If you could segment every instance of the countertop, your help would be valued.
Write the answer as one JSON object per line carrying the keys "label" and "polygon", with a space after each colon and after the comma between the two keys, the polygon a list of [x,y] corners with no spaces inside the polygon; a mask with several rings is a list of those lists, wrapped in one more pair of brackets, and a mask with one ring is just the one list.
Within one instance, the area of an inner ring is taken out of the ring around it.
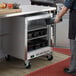
{"label": "countertop", "polygon": [[52,11],[57,9],[55,7],[43,6],[31,5],[23,5],[19,7],[21,8],[19,9],[22,9],[22,12],[9,14],[1,15],[0,14],[0,18],[12,17],[16,16],[27,15],[36,13],[41,12]]}

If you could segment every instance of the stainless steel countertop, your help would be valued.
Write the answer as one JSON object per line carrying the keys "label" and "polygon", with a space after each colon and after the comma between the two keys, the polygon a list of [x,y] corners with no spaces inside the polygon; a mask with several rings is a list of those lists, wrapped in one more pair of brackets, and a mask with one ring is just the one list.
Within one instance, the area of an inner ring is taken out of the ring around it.
{"label": "stainless steel countertop", "polygon": [[42,6],[32,5],[23,5],[19,7],[22,9],[22,12],[9,14],[4,15],[0,15],[0,18],[12,17],[16,16],[27,15],[36,13],[43,12],[56,10],[56,8],[55,7],[51,7],[47,6],[46,8],[46,6]]}

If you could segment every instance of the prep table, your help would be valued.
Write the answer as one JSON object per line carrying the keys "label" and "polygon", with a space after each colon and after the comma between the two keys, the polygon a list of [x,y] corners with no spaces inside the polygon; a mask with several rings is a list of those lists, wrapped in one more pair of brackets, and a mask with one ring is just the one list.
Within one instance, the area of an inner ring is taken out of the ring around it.
{"label": "prep table", "polygon": [[[50,30],[51,32],[49,24],[48,23],[46,27],[41,27],[44,28],[48,28],[46,29],[50,31],[47,31],[48,36],[47,41],[48,39],[48,47],[38,48],[40,49],[35,50],[35,53],[34,51],[28,52],[28,47],[27,49],[28,45],[28,34],[29,30],[28,32],[29,25],[28,27],[28,22],[30,22],[36,19],[36,20],[39,19],[37,20],[42,19],[47,19],[48,21],[48,17],[50,20],[53,16],[52,15],[54,14],[50,13],[47,13],[55,10],[57,9],[54,7],[37,6],[35,6],[37,5],[24,5],[19,7],[22,9],[22,12],[17,13],[13,13],[9,14],[0,15],[0,23],[3,27],[4,24],[6,26],[2,28],[4,28],[8,26],[9,26],[9,32],[4,32],[6,33],[2,34],[6,36],[7,34],[9,38],[7,43],[9,43],[8,49],[6,53],[7,54],[6,57],[7,59],[10,55],[11,56],[24,60],[26,67],[29,67],[30,66],[29,59],[30,59],[46,54],[52,52],[50,45],[50,33],[51,35]],[[42,28],[40,27],[35,28],[38,30],[37,28]],[[41,35],[39,38],[42,37]],[[36,53],[36,55],[33,54]],[[7,21],[9,22],[6,22]]]}

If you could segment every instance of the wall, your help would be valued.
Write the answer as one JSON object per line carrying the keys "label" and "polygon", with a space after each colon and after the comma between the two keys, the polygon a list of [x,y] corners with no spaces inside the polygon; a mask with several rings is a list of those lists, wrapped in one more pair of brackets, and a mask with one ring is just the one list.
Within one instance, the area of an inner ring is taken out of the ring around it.
{"label": "wall", "polygon": [[[56,46],[58,47],[69,48],[69,42],[68,35],[68,31],[69,19],[69,10],[63,17],[63,21],[57,24],[56,25]],[[57,4],[58,8],[58,12],[59,12],[61,7],[62,7],[62,4]]]}
{"label": "wall", "polygon": [[15,2],[20,4],[22,5],[23,4],[28,4],[26,5],[30,4],[30,0],[0,0],[0,3],[4,2],[5,3],[12,3],[10,2],[15,3]]}

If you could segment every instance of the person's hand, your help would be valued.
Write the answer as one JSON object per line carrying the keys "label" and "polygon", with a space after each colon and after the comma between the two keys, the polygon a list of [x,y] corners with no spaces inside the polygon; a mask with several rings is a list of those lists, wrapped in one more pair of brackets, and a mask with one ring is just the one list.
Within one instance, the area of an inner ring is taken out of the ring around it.
{"label": "person's hand", "polygon": [[57,15],[56,16],[54,22],[55,23],[59,23],[61,18]]}

